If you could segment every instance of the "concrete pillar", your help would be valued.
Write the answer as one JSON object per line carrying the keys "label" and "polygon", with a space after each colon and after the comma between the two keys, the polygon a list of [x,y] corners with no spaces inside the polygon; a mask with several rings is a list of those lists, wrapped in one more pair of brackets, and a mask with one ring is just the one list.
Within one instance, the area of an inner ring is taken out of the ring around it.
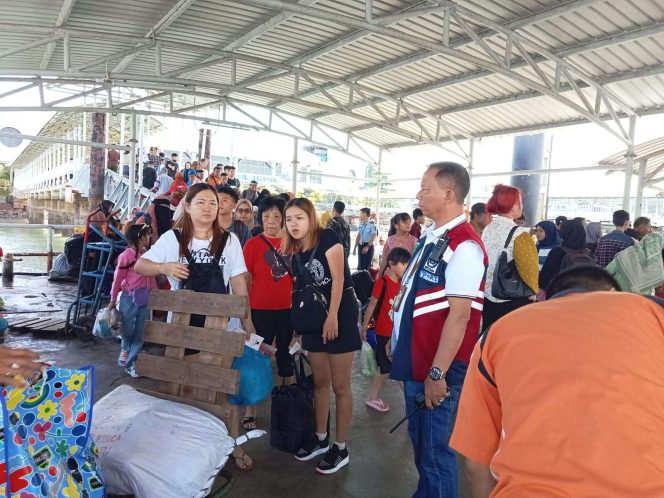
{"label": "concrete pillar", "polygon": [[132,212],[135,189],[136,155],[136,149],[137,141],[136,137],[137,131],[137,115],[132,112],[130,120],[130,137],[131,150],[129,155],[130,159],[128,176],[129,174],[128,195],[128,213]]}
{"label": "concrete pillar", "polygon": [[[512,171],[529,170],[537,170],[541,169],[543,161],[544,139],[544,134],[534,134],[536,135],[517,136],[514,140],[514,147],[512,165]],[[523,175],[512,177],[511,185],[520,189],[522,194],[523,206],[523,215],[525,216],[527,226],[534,226],[539,220],[539,216],[540,184],[541,180],[539,175]]]}
{"label": "concrete pillar", "polygon": [[297,196],[297,181],[298,159],[298,153],[299,139],[296,137],[294,137],[293,157],[292,166],[292,191],[295,196]]}
{"label": "concrete pillar", "polygon": [[[91,147],[90,166],[90,184],[88,208],[91,211],[97,207],[104,199],[105,148]],[[106,113],[92,113],[92,126],[91,141],[97,143],[105,143],[105,129]]]}
{"label": "concrete pillar", "polygon": [[643,206],[643,201],[645,182],[646,170],[647,164],[647,160],[641,160],[639,163],[639,168],[635,208],[632,220],[642,216]]}

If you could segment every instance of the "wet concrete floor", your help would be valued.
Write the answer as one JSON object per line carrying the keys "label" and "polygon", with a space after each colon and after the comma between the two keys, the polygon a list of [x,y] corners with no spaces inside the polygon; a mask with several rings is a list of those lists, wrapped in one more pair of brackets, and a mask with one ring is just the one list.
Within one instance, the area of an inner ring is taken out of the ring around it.
{"label": "wet concrete floor", "polygon": [[[412,447],[408,438],[405,423],[392,435],[387,432],[404,416],[404,404],[401,392],[396,382],[388,382],[381,395],[391,408],[387,414],[379,413],[366,407],[364,402],[370,381],[361,375],[358,355],[353,367],[352,380],[354,403],[353,423],[348,443],[351,459],[348,467],[331,476],[320,476],[314,471],[316,459],[310,462],[298,462],[293,457],[270,446],[269,435],[248,442],[244,447],[254,460],[255,468],[248,472],[240,472],[229,459],[228,468],[234,477],[230,497],[250,496],[254,498],[281,497],[302,498],[306,497],[329,498],[335,497],[364,498],[406,498],[411,496],[417,484],[417,473],[413,461]],[[92,364],[95,368],[95,401],[123,383],[134,385],[142,381],[130,379],[116,364],[119,347],[118,342],[97,340],[83,341],[74,337],[60,335],[44,337],[30,333],[20,334],[11,332],[5,341],[10,346],[30,348],[40,353],[43,359],[53,361],[59,366],[73,368]],[[259,428],[269,430],[269,400],[259,406],[257,420]],[[54,301],[67,305],[64,301],[71,299],[71,286],[63,286],[57,296],[53,295]],[[461,498],[468,498],[467,484],[462,476]],[[9,289],[0,287],[0,296]],[[45,283],[40,288],[47,288]]]}

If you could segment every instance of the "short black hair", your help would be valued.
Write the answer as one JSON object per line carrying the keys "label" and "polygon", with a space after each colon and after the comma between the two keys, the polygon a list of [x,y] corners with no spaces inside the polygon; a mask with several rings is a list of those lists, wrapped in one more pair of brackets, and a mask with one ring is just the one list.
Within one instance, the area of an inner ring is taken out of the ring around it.
{"label": "short black hair", "polygon": [[423,216],[423,213],[421,209],[419,208],[415,208],[412,213],[413,220],[416,220],[418,217]]}
{"label": "short black hair", "polygon": [[262,214],[273,209],[277,209],[281,213],[282,217],[282,228],[284,223],[284,211],[286,203],[282,198],[275,196],[266,196],[262,201],[259,206],[257,216],[260,225],[262,226]]}
{"label": "short black hair", "polygon": [[624,233],[628,236],[635,239],[639,239],[640,235],[636,230],[632,228],[628,228]]}
{"label": "short black hair", "polygon": [[482,214],[487,213],[486,204],[481,202],[473,204],[470,211],[470,219],[473,220],[475,216]]}
{"label": "short black hair", "polygon": [[231,168],[231,166],[230,165],[226,165],[224,166],[223,167],[224,171],[230,170]]}
{"label": "short black hair", "polygon": [[436,178],[439,183],[446,180],[452,183],[452,188],[459,204],[462,205],[470,190],[470,178],[467,170],[461,165],[457,163],[445,161],[431,164],[427,168],[436,168]]}
{"label": "short black hair", "polygon": [[561,292],[573,290],[588,292],[600,291],[621,290],[620,286],[616,280],[606,270],[594,265],[579,265],[564,271],[555,276],[546,290],[547,299]]}
{"label": "short black hair", "polygon": [[219,185],[216,189],[218,194],[225,194],[230,196],[234,201],[236,204],[239,200],[239,196],[236,190],[232,188],[227,186],[223,186]]}
{"label": "short black hair", "polygon": [[396,248],[391,249],[387,256],[387,260],[388,264],[397,264],[402,263],[406,264],[410,261],[411,253],[407,249],[399,247],[394,247]]}
{"label": "short black hair", "polygon": [[650,219],[644,216],[643,216],[636,218],[633,223],[633,228],[637,228],[643,225],[646,225],[651,223]]}
{"label": "short black hair", "polygon": [[220,168],[224,168],[224,165],[222,163],[218,163],[217,162],[216,167]]}
{"label": "short black hair", "polygon": [[345,210],[345,203],[342,201],[335,201],[333,205],[333,210],[338,213],[342,215]]}
{"label": "short black hair", "polygon": [[622,210],[618,210],[613,213],[613,225],[619,227],[623,226],[625,223],[629,221],[630,217],[629,213],[627,211],[620,209]]}
{"label": "short black hair", "polygon": [[370,208],[366,207],[362,208],[361,207],[360,211],[368,216],[370,216],[371,212]]}
{"label": "short black hair", "polygon": [[178,154],[174,152],[174,153],[171,154],[171,157],[178,157]]}
{"label": "short black hair", "polygon": [[283,193],[278,194],[278,197],[282,199],[287,203],[290,201],[290,197],[288,193],[283,192]]}
{"label": "short black hair", "polygon": [[160,152],[159,155],[162,159],[163,158],[165,157],[165,154],[162,152]]}
{"label": "short black hair", "polygon": [[216,170],[220,170],[222,169],[221,166],[218,165],[214,167],[213,170],[213,171]]}
{"label": "short black hair", "polygon": [[555,224],[557,227],[561,227],[559,226],[566,221],[568,221],[568,219],[566,216],[562,216],[562,215],[555,218]]}
{"label": "short black hair", "polygon": [[226,172],[222,172],[220,176],[226,176],[227,178],[228,174]]}

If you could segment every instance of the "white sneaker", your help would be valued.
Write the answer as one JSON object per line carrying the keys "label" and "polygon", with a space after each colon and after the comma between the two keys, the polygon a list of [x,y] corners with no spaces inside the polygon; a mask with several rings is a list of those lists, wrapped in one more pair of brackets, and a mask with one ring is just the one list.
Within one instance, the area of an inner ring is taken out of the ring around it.
{"label": "white sneaker", "polygon": [[133,378],[140,378],[141,376],[136,372],[135,367],[132,366],[125,369],[125,372],[131,376]]}

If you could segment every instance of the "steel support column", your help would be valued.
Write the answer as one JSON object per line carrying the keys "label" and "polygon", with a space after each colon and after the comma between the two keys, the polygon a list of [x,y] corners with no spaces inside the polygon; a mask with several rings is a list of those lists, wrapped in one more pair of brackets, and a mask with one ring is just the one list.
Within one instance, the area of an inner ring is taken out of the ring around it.
{"label": "steel support column", "polygon": [[466,200],[466,205],[469,212],[472,205],[472,192],[473,180],[474,158],[474,153],[475,139],[471,138],[469,142],[469,159],[468,172],[470,180],[470,188]]}
{"label": "steel support column", "polygon": [[299,140],[297,137],[293,137],[294,145],[293,150],[292,173],[292,190],[293,194],[297,197],[297,184],[298,158],[298,152]]}
{"label": "steel support column", "polygon": [[378,178],[377,184],[375,213],[376,217],[376,227],[379,228],[380,226],[380,204],[381,200],[382,180],[382,147],[378,152],[377,172]]}
{"label": "steel support column", "polygon": [[[130,151],[128,177],[128,207],[127,212],[131,213],[134,206],[135,183],[136,173],[136,146],[138,141],[136,137],[137,133],[137,118],[136,114],[132,114],[130,118]],[[123,175],[125,171],[118,172]]]}
{"label": "steel support column", "polygon": [[630,205],[631,189],[634,161],[634,152],[636,121],[636,116],[631,116],[629,122],[629,132],[630,142],[627,147],[625,167],[624,170],[625,176],[623,200],[622,206],[624,210],[629,211]]}
{"label": "steel support column", "polygon": [[641,216],[643,208],[643,201],[645,181],[646,172],[647,164],[647,160],[640,160],[639,163],[639,167],[637,189],[635,203],[635,208],[633,216],[633,220]]}

